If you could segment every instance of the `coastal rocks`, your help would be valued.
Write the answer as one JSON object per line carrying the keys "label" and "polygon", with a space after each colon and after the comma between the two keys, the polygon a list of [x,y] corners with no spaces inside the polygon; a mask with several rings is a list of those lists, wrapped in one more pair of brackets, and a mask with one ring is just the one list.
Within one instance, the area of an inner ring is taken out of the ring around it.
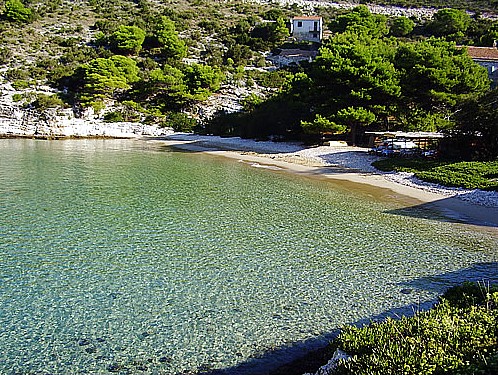
{"label": "coastal rocks", "polygon": [[254,86],[249,87],[244,84],[238,85],[234,83],[230,84],[224,84],[219,91],[210,96],[206,101],[195,104],[188,112],[201,123],[207,121],[215,116],[218,112],[231,113],[239,112],[243,110],[242,100],[252,94],[256,95],[260,97],[264,97],[268,95],[268,90],[262,87]]}
{"label": "coastal rocks", "polygon": [[148,125],[138,122],[116,122],[110,123],[104,122],[102,116],[94,113],[91,108],[82,113],[76,113],[73,109],[51,108],[41,111],[24,107],[14,100],[15,95],[30,93],[34,95],[38,93],[53,94],[53,90],[47,87],[39,87],[35,90],[29,91],[17,91],[8,83],[0,84],[0,136],[7,137],[30,137],[51,138],[74,137],[96,137],[133,138],[143,136],[157,136],[166,135],[172,132],[170,128],[163,128],[153,125]]}
{"label": "coastal rocks", "polygon": [[67,111],[62,115],[58,114],[50,116],[49,114],[36,112],[31,110],[25,110],[12,106],[0,106],[0,136],[17,136],[40,137],[54,138],[67,137],[99,137],[132,138],[142,136],[157,136],[169,134],[172,130],[165,128],[160,128],[156,126],[133,122],[121,122],[107,123],[99,119],[95,119],[77,118]]}
{"label": "coastal rocks", "polygon": [[339,361],[344,360],[344,361],[349,359],[351,357],[346,353],[344,352],[339,349],[337,349],[334,353],[332,358],[331,358],[327,364],[319,368],[319,369],[315,374],[307,373],[302,375],[328,375],[332,374],[336,367],[339,362]]}

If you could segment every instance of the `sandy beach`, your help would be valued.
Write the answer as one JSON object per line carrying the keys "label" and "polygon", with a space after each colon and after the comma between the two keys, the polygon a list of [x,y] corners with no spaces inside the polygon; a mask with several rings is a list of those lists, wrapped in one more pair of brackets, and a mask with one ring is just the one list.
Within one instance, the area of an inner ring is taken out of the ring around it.
{"label": "sandy beach", "polygon": [[302,174],[310,177],[331,179],[341,181],[351,187],[363,191],[367,190],[369,195],[379,199],[395,199],[405,207],[423,207],[436,210],[448,219],[490,230],[498,234],[498,192],[448,188],[418,181],[408,174],[382,173],[370,165],[378,157],[368,154],[367,149],[342,145],[307,147],[296,143],[262,142],[237,138],[225,138],[178,133],[155,139],[165,145],[192,151],[208,153],[214,156],[233,158],[257,168],[264,168]]}

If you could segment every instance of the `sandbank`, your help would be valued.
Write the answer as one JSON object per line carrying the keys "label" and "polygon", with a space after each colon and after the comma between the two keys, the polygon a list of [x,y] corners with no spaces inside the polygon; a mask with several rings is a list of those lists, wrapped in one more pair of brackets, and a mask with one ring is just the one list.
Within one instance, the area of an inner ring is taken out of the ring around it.
{"label": "sandbank", "polygon": [[381,173],[368,172],[334,166],[321,165],[312,161],[289,157],[287,158],[275,157],[269,154],[245,150],[235,150],[216,143],[212,145],[205,142],[199,143],[187,140],[166,138],[156,139],[164,145],[190,151],[206,153],[215,156],[231,158],[248,163],[255,167],[299,174],[315,178],[329,179],[350,188],[371,196],[376,199],[389,200],[394,200],[405,208],[425,208],[436,211],[450,221],[479,227],[480,230],[485,230],[498,234],[498,207],[488,207],[471,203],[458,198],[401,184],[386,178]]}

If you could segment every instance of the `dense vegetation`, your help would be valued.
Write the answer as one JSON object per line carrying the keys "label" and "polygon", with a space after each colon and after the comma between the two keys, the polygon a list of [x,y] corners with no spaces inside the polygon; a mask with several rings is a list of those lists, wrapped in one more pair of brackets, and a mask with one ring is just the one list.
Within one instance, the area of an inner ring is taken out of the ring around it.
{"label": "dense vegetation", "polygon": [[445,293],[438,304],[431,310],[417,313],[413,318],[403,317],[397,320],[389,319],[381,323],[374,323],[362,328],[351,326],[345,327],[337,339],[332,344],[332,349],[339,348],[352,356],[348,360],[340,362],[334,374],[379,375],[393,374],[418,375],[441,374],[479,374],[486,375],[497,374],[498,368],[498,287],[484,284],[467,283],[462,286],[452,288]]}
{"label": "dense vegetation", "polygon": [[[371,13],[365,5],[349,10],[339,10],[323,7],[316,8],[315,13],[322,15],[331,34],[321,46],[314,62],[291,66],[275,71],[258,69],[268,65],[264,54],[278,48],[294,47],[317,49],[313,44],[288,43],[287,17],[303,13],[296,5],[282,8],[233,0],[222,3],[202,0],[151,3],[147,0],[93,0],[76,3],[63,0],[0,0],[3,21],[0,27],[0,63],[5,65],[3,76],[19,91],[14,100],[28,107],[42,111],[48,108],[70,106],[79,112],[88,108],[103,112],[107,121],[140,121],[171,125],[178,130],[195,130],[216,134],[258,138],[303,139],[314,143],[324,135],[347,139],[352,143],[361,143],[363,130],[436,130],[460,135],[459,147],[471,148],[478,136],[480,154],[469,153],[469,158],[494,159],[497,155],[496,91],[490,91],[486,71],[471,60],[462,45],[491,45],[498,37],[498,22],[460,10],[465,4],[456,0],[434,4],[442,7],[451,5],[456,8],[441,8],[431,19],[382,16]],[[242,100],[244,111],[237,113],[220,113],[208,122],[196,123],[196,104],[205,100],[224,85],[241,86],[253,92]],[[50,101],[31,92],[36,86],[47,83],[58,91]],[[469,3],[474,9],[484,11],[494,7],[494,3],[481,4],[476,1]]]}
{"label": "dense vegetation", "polygon": [[488,162],[452,162],[435,160],[398,158],[390,158],[377,161],[372,164],[377,168],[384,171],[410,172],[422,180],[452,187],[463,187],[469,189],[493,190],[498,191],[498,161]]}
{"label": "dense vegetation", "polygon": [[[485,109],[480,103],[481,98],[497,96],[495,91],[489,93],[489,81],[485,69],[474,63],[463,48],[457,47],[454,40],[469,40],[468,27],[471,18],[464,12],[446,9],[437,12],[433,19],[424,25],[423,34],[412,35],[412,40],[405,37],[416,30],[409,19],[397,18],[395,34],[405,36],[395,37],[387,17],[370,13],[366,7],[360,6],[351,11],[337,16],[330,22],[329,29],[335,33],[320,48],[316,59],[309,64],[304,64],[292,71],[292,75],[279,93],[246,113],[217,118],[207,128],[209,132],[254,137],[267,137],[272,135],[295,136],[303,133],[311,135],[346,133],[352,143],[362,142],[357,136],[365,129],[374,130],[385,129],[387,125],[392,130],[454,131],[472,122],[462,116],[462,109],[474,102],[474,107]],[[497,154],[491,143],[487,141],[480,158],[494,158]],[[490,139],[496,139],[496,126],[490,125],[485,130]]]}

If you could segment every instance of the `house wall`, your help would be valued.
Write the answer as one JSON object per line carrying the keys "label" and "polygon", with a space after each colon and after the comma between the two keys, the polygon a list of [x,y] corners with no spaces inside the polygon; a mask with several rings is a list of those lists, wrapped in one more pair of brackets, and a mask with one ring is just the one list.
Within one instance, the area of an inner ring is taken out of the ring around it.
{"label": "house wall", "polygon": [[488,72],[488,76],[493,82],[493,87],[494,87],[498,86],[498,60],[493,60],[475,59],[474,57],[474,61],[480,65],[486,68]]}
{"label": "house wall", "polygon": [[291,32],[292,36],[299,40],[304,40],[317,42],[321,42],[323,36],[322,19],[313,19],[295,18],[291,20]]}

